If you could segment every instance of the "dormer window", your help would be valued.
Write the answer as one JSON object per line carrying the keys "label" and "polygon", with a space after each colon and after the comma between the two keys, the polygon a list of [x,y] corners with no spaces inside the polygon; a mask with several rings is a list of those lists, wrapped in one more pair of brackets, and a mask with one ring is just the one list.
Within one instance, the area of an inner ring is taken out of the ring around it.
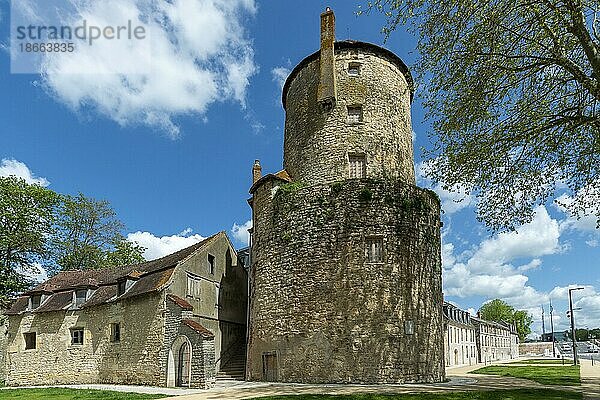
{"label": "dormer window", "polygon": [[80,306],[84,304],[87,299],[87,289],[80,289],[75,291],[75,305],[77,308],[82,307]]}
{"label": "dormer window", "polygon": [[118,282],[117,292],[117,296],[121,296],[122,295],[126,292],[127,286],[127,280],[122,280]]}
{"label": "dormer window", "polygon": [[39,294],[35,294],[37,295],[32,295],[30,298],[30,310],[34,310],[40,307],[42,299],[42,296]]}

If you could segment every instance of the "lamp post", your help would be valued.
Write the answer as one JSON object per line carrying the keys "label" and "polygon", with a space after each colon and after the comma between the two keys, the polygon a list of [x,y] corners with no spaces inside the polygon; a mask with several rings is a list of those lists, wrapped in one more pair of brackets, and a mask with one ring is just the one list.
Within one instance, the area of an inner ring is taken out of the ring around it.
{"label": "lamp post", "polygon": [[576,340],[576,336],[573,307],[572,298],[572,291],[581,290],[585,289],[582,287],[578,287],[576,288],[572,288],[568,290],[569,298],[570,317],[571,327],[572,338],[573,354],[573,365],[577,365],[577,357]]}
{"label": "lamp post", "polygon": [[551,331],[552,347],[553,353],[553,357],[556,358],[555,338],[554,332],[553,321],[553,308],[552,303],[550,298],[550,315]]}

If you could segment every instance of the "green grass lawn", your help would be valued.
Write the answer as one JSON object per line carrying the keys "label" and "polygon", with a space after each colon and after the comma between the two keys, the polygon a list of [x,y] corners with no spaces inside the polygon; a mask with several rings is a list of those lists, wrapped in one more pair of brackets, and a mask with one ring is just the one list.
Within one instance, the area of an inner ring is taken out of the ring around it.
{"label": "green grass lawn", "polygon": [[262,397],[258,400],[331,400],[335,399],[340,400],[582,400],[582,393],[540,389],[520,389],[518,390],[507,390],[487,391],[436,393],[402,394],[394,395],[372,394],[338,395],[308,395],[282,396]]}
{"label": "green grass lawn", "polygon": [[[553,364],[562,365],[563,362],[562,359],[530,359],[528,360],[524,360],[511,362],[510,364]],[[573,364],[572,363],[572,359],[564,359],[565,365]]]}
{"label": "green grass lawn", "polygon": [[137,394],[131,393],[123,393],[110,391],[90,390],[69,389],[57,388],[49,388],[45,389],[42,388],[38,389],[6,389],[0,390],[0,399],[5,400],[147,400],[160,398],[168,396],[160,395]]}
{"label": "green grass lawn", "polygon": [[496,365],[483,368],[470,372],[474,374],[483,374],[496,375],[528,379],[546,385],[580,385],[580,373],[579,366],[568,365],[563,366],[502,366]]}

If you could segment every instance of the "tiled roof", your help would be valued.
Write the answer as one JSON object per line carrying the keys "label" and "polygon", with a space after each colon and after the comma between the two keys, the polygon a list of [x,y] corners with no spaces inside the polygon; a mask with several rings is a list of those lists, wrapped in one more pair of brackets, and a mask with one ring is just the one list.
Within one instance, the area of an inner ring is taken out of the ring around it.
{"label": "tiled roof", "polygon": [[269,180],[274,179],[282,180],[286,182],[290,182],[293,180],[292,179],[289,175],[285,169],[273,174],[268,174],[264,176],[263,176],[253,184],[249,191],[251,194],[255,191],[257,187],[261,185],[265,182]]}
{"label": "tiled roof", "polygon": [[193,310],[193,306],[188,302],[180,297],[177,296],[172,294],[168,294],[167,298],[172,301],[184,310]]}
{"label": "tiled roof", "polygon": [[24,294],[14,302],[9,310],[4,314],[15,315],[26,311],[28,304],[28,296],[34,293],[42,291],[52,294],[36,312],[63,310],[67,296],[71,302],[73,290],[80,287],[88,287],[97,288],[93,295],[80,308],[89,307],[104,303],[114,298],[117,293],[117,282],[122,279],[129,278],[138,278],[128,291],[119,297],[119,300],[155,291],[161,290],[169,280],[177,264],[181,262],[221,233],[218,233],[198,243],[161,258],[138,264],[99,270],[71,271],[65,271],[61,272]]}
{"label": "tiled roof", "polygon": [[200,334],[205,338],[214,338],[214,334],[199,323],[193,320],[187,319],[181,322],[195,331]]}
{"label": "tiled roof", "polygon": [[59,311],[70,305],[72,301],[73,296],[71,291],[58,293],[53,295],[39,307],[33,312],[37,313],[53,311]]}

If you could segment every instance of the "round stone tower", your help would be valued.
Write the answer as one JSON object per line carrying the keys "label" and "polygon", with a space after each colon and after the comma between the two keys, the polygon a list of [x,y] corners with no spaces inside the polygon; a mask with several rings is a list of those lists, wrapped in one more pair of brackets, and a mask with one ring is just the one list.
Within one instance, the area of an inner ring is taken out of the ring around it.
{"label": "round stone tower", "polygon": [[254,224],[251,249],[251,294],[247,373],[248,380],[294,382],[345,382],[368,383],[439,382],[444,379],[440,237],[440,206],[436,194],[415,186],[410,107],[413,89],[411,76],[405,64],[393,53],[375,45],[354,41],[334,42],[335,17],[330,9],[321,15],[321,49],[301,62],[290,74],[283,89],[283,103],[286,113],[283,171],[262,176],[259,161],[254,164],[251,204]]}

